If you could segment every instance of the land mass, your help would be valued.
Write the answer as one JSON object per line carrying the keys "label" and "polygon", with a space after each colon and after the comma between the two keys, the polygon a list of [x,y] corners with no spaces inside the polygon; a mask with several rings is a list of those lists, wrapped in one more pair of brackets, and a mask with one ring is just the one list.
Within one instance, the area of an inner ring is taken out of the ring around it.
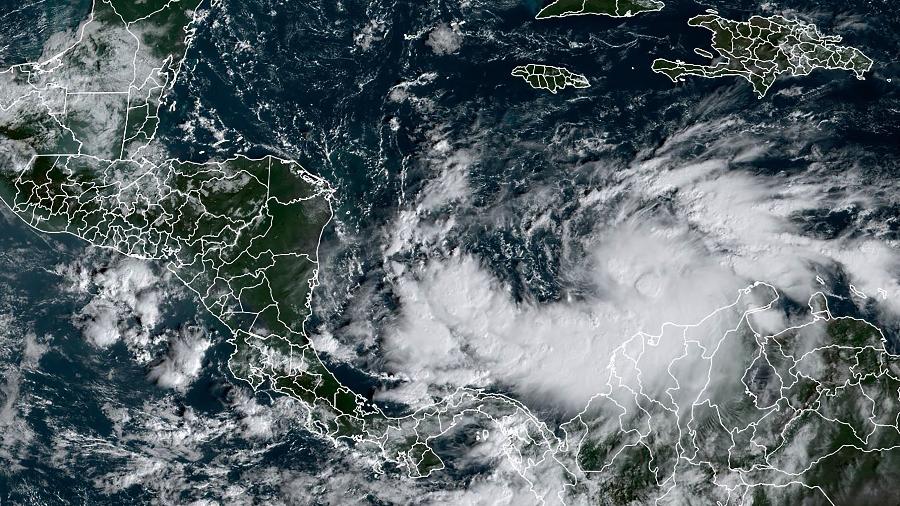
{"label": "land mass", "polygon": [[[706,14],[695,16],[688,21],[688,25],[703,27],[712,32],[712,48],[718,56],[710,65],[686,63],[680,60],[655,59],[651,70],[665,75],[675,82],[684,81],[685,75],[712,78],[731,76],[739,76],[749,81],[760,99],[764,96],[778,77],[785,74],[795,76],[807,75],[815,69],[835,69],[852,71],[858,79],[864,79],[864,74],[871,69],[874,62],[858,49],[840,44],[842,37],[822,35],[814,25],[797,19],[789,19],[778,15],[769,17],[753,16],[746,22],[728,20],[711,11]],[[698,54],[706,53],[713,57],[710,53],[700,50]]]}
{"label": "land mass", "polygon": [[[72,234],[99,247],[166,265],[231,332],[230,372],[256,389],[262,385],[302,402],[309,414],[299,422],[311,432],[371,454],[418,479],[444,467],[433,445],[442,437],[456,445],[487,435],[519,475],[530,483],[559,475],[561,501],[578,487],[591,491],[602,504],[646,504],[674,497],[705,504],[753,496],[754,504],[796,504],[868,491],[878,468],[897,468],[900,443],[900,359],[878,328],[864,320],[832,315],[824,293],[809,298],[809,320],[773,333],[765,330],[786,316],[775,288],[760,282],[741,290],[735,300],[693,325],[665,324],[657,335],[637,333],[597,364],[608,376],[586,407],[571,420],[551,429],[523,404],[507,396],[472,388],[458,388],[434,403],[392,418],[339,382],[313,348],[304,328],[317,279],[319,235],[332,217],[330,185],[292,161],[270,156],[198,163],[153,156],[158,113],[181,66],[198,0],[135,3],[99,1],[73,42],[47,48],[43,59],[0,72],[0,198],[19,218],[41,232]],[[541,84],[588,85],[585,78],[556,67],[526,64],[517,75]],[[543,489],[532,489],[538,504],[553,496]],[[847,468],[861,476],[848,484]]]}
{"label": "land mass", "polygon": [[640,13],[658,11],[666,5],[662,1],[656,0],[556,0],[542,9],[536,14],[536,19],[555,18],[582,15],[599,15],[613,17],[629,17]]}
{"label": "land mass", "polygon": [[567,87],[582,88],[586,88],[591,85],[585,76],[571,72],[565,68],[547,65],[533,64],[527,64],[527,65],[515,67],[511,73],[511,75],[522,78],[531,86],[536,89],[545,89],[554,94],[559,90]]}
{"label": "land mass", "polygon": [[[111,249],[129,257],[159,262],[194,292],[203,306],[229,329],[233,350],[228,363],[232,375],[255,389],[264,387],[302,402],[308,414],[300,423],[308,430],[337,444],[347,441],[414,477],[423,477],[444,466],[431,447],[431,441],[460,423],[493,426],[514,420],[536,438],[522,447],[548,448],[556,437],[522,405],[505,396],[465,388],[450,393],[438,403],[394,419],[339,381],[313,347],[304,326],[309,316],[312,293],[318,281],[318,249],[322,232],[333,216],[331,186],[293,161],[271,156],[252,158],[242,156],[200,163],[166,158],[164,145],[153,144],[163,104],[174,105],[169,92],[180,71],[202,0],[95,0],[90,17],[69,37],[51,38],[38,61],[20,64],[0,72],[0,200],[17,216],[39,232],[72,234],[97,247]],[[527,474],[530,464],[524,463],[518,470]]]}
{"label": "land mass", "polygon": [[735,497],[754,499],[742,504],[855,504],[854,499],[884,479],[885,470],[900,464],[900,359],[880,329],[865,320],[830,313],[828,296],[818,291],[808,301],[809,311],[804,322],[771,332],[763,330],[783,314],[778,292],[770,285],[758,282],[742,290],[733,304],[718,309],[694,325],[664,324],[657,335],[639,333],[612,352],[605,370],[610,380],[577,417],[562,426],[577,464],[575,474],[589,477],[609,504],[653,504],[675,495],[686,504],[730,504]]}

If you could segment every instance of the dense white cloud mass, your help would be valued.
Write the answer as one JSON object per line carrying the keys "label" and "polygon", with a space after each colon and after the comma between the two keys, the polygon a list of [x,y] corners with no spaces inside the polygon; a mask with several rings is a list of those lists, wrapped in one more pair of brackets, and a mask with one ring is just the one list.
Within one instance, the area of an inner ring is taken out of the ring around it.
{"label": "dense white cloud mass", "polygon": [[[500,282],[472,255],[453,250],[412,266],[394,260],[396,253],[440,249],[439,238],[458,230],[467,218],[466,171],[478,149],[452,148],[440,137],[424,158],[442,173],[422,189],[410,208],[399,213],[384,248],[385,268],[400,301],[402,317],[385,331],[384,352],[389,368],[409,382],[382,397],[410,402],[423,402],[446,387],[505,385],[519,395],[572,409],[581,407],[598,388],[608,353],[638,331],[655,333],[664,322],[689,323],[730,302],[737,290],[757,280],[771,283],[795,300],[803,301],[818,288],[817,275],[829,284],[840,271],[863,293],[883,295],[876,302],[883,311],[900,312],[900,287],[896,274],[900,261],[895,244],[868,234],[820,238],[805,233],[793,218],[799,213],[825,208],[871,207],[876,197],[845,183],[838,192],[825,174],[759,175],[733,166],[764,156],[766,147],[729,136],[734,123],[697,124],[675,134],[650,155],[605,179],[597,188],[579,197],[577,218],[597,217],[591,233],[564,237],[563,255],[570,242],[587,254],[563,264],[562,278],[589,280],[592,289],[584,297],[545,304],[514,300],[510,287]],[[519,214],[530,216],[529,232],[548,225],[539,201],[531,200]],[[429,215],[442,194],[459,205],[454,220]],[[699,143],[709,143],[707,155],[687,157],[683,153]],[[842,180],[853,180],[854,174],[841,174]],[[515,223],[513,215],[499,219]]]}
{"label": "dense white cloud mass", "polygon": [[[541,306],[514,303],[505,289],[471,257],[460,256],[444,262],[432,262],[413,279],[402,277],[395,286],[404,304],[404,318],[385,340],[389,364],[410,377],[414,384],[401,391],[407,395],[426,393],[425,385],[487,386],[495,382],[511,385],[521,396],[536,399],[553,399],[566,409],[580,409],[605,381],[604,366],[610,352],[635,333],[643,329],[657,328],[666,321],[691,322],[707,313],[709,305],[728,301],[739,283],[736,277],[717,278],[715,269],[702,262],[694,265],[675,255],[668,255],[666,262],[654,263],[657,237],[622,236],[615,244],[634,242],[623,247],[620,256],[605,256],[606,265],[598,273],[609,280],[610,289],[601,300],[573,303],[557,303]],[[690,298],[682,297],[685,292],[693,294]],[[687,259],[694,259],[687,249]],[[640,251],[648,255],[641,259]]]}
{"label": "dense white cloud mass", "polygon": [[157,382],[160,386],[174,389],[183,390],[197,377],[201,370],[205,353],[211,344],[204,329],[198,326],[186,326],[170,336],[168,352],[158,364],[152,367],[148,375],[150,379]]}
{"label": "dense white cloud mass", "polygon": [[119,341],[121,334],[119,327],[119,323],[121,316],[118,308],[110,302],[100,299],[95,299],[82,309],[80,314],[82,318],[75,324],[80,327],[86,340],[98,347],[105,348]]}
{"label": "dense white cloud mass", "polygon": [[[199,325],[185,325],[176,330],[166,329],[160,323],[163,305],[179,292],[159,268],[148,262],[94,250],[81,260],[56,267],[55,272],[64,279],[62,289],[79,296],[88,295],[89,300],[73,318],[73,323],[82,333],[86,341],[99,348],[106,348],[122,340],[136,359],[149,367],[148,378],[162,387],[184,391],[201,372],[205,352],[213,344],[206,329]],[[165,342],[167,347],[160,349]]]}
{"label": "dense white cloud mass", "polygon": [[102,349],[122,340],[139,361],[146,363],[154,358],[153,346],[165,340],[165,336],[152,333],[160,321],[162,305],[171,294],[172,288],[158,269],[148,262],[127,257],[107,256],[99,252],[93,252],[85,258],[70,264],[57,266],[56,271],[64,280],[63,288],[72,293],[91,296],[88,302],[73,318],[73,322],[81,331],[87,341]]}
{"label": "dense white cloud mass", "polygon": [[130,258],[122,258],[108,269],[100,272],[96,275],[93,281],[100,289],[100,295],[107,299],[116,301],[128,307],[139,320],[142,326],[149,328],[155,327],[158,322],[160,313],[159,308],[160,300],[162,296],[157,286],[160,281],[160,275],[155,272],[148,262]]}
{"label": "dense white cloud mass", "polygon": [[429,46],[435,54],[439,55],[453,53],[459,50],[462,43],[462,37],[458,30],[457,26],[452,26],[442,23],[434,28],[429,34],[425,44]]}
{"label": "dense white cloud mass", "polygon": [[647,198],[657,197],[666,192],[675,192],[674,202],[678,205],[676,217],[695,230],[695,235],[706,244],[709,255],[718,259],[746,279],[760,279],[773,282],[791,295],[801,299],[813,289],[818,266],[829,267],[834,263],[842,265],[854,280],[874,293],[879,288],[884,288],[895,300],[900,291],[895,272],[898,262],[898,255],[889,253],[892,245],[869,237],[853,238],[819,239],[803,234],[790,219],[795,213],[823,208],[839,208],[852,204],[865,205],[869,197],[851,189],[836,195],[828,181],[806,181],[807,176],[766,178],[730,169],[724,159],[666,169],[666,164],[672,162],[664,155],[634,169],[634,175],[645,179],[648,183],[643,192]]}

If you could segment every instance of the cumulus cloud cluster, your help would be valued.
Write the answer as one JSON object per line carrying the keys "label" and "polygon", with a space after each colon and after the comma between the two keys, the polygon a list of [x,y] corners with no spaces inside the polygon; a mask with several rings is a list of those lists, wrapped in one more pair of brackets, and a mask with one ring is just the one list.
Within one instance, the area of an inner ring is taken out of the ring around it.
{"label": "cumulus cloud cluster", "polygon": [[177,289],[160,268],[149,262],[117,255],[109,256],[95,250],[79,261],[57,266],[55,270],[64,280],[63,289],[79,296],[88,296],[88,301],[73,317],[73,323],[81,332],[87,342],[98,348],[106,348],[123,341],[137,361],[149,367],[148,378],[162,387],[184,391],[201,372],[205,353],[212,343],[206,329],[199,324],[185,325],[178,329],[169,329],[161,325],[163,309]]}
{"label": "cumulus cloud cluster", "polygon": [[[737,290],[757,280],[771,283],[795,300],[804,301],[818,287],[817,276],[828,285],[845,276],[862,293],[883,294],[876,302],[883,312],[900,313],[899,256],[890,240],[866,232],[821,239],[807,233],[794,219],[804,212],[850,206],[870,210],[878,204],[878,192],[855,182],[856,176],[846,172],[833,182],[826,173],[762,174],[739,168],[766,155],[766,146],[733,137],[734,123],[698,123],[675,133],[657,149],[612,174],[604,173],[598,185],[578,197],[576,214],[562,225],[563,247],[583,253],[560,275],[586,283],[590,288],[583,297],[544,304],[515,300],[509,286],[498,280],[477,256],[457,250],[443,251],[426,262],[410,266],[395,260],[397,252],[440,248],[441,238],[458,231],[460,221],[466,219],[465,204],[439,231],[419,217],[432,207],[436,195],[466,194],[465,164],[453,164],[454,152],[446,151],[444,174],[425,187],[410,210],[401,210],[385,244],[385,268],[401,306],[401,318],[385,331],[384,352],[389,369],[408,381],[383,397],[418,404],[444,389],[463,385],[508,387],[523,397],[569,409],[579,408],[599,388],[600,372],[611,350],[639,331],[655,332],[667,321],[688,325],[731,301]],[[531,216],[546,216],[539,203],[527,202],[533,209],[513,211]],[[571,233],[573,223],[593,222],[593,229],[584,234]],[[455,181],[452,192],[429,191],[446,186],[446,181]],[[548,225],[540,219],[532,220],[529,231]],[[694,154],[697,144],[708,146],[702,157]]]}
{"label": "cumulus cloud cluster", "polygon": [[445,23],[441,23],[431,30],[425,44],[429,46],[435,54],[440,55],[454,53],[459,50],[462,44],[462,36],[459,31],[457,24],[449,25]]}
{"label": "cumulus cloud cluster", "polygon": [[82,332],[86,340],[97,347],[105,348],[123,339],[143,363],[153,358],[145,348],[157,340],[152,331],[159,323],[162,303],[164,302],[163,277],[154,266],[145,261],[124,257],[115,257],[104,267],[97,269],[87,261],[58,266],[56,270],[65,280],[65,288],[76,293],[87,293],[91,295],[90,301],[74,316],[73,322]]}
{"label": "cumulus cloud cluster", "polygon": [[185,389],[199,374],[203,364],[203,360],[206,350],[211,346],[211,341],[207,338],[205,329],[200,326],[184,326],[177,332],[172,333],[168,342],[168,350],[166,354],[156,365],[152,366],[148,376],[160,386],[180,390]]}
{"label": "cumulus cloud cluster", "polygon": [[[621,255],[605,258],[608,265],[600,273],[609,279],[610,292],[607,297],[589,302],[563,302],[539,306],[514,303],[505,288],[471,256],[457,256],[445,261],[433,262],[413,276],[399,276],[395,288],[404,305],[402,321],[384,338],[387,362],[411,380],[406,385],[385,395],[392,399],[415,403],[427,400],[428,387],[436,385],[473,386],[508,385],[524,398],[540,401],[551,399],[567,411],[578,411],[604,385],[606,359],[613,350],[628,338],[645,328],[657,328],[666,321],[692,322],[710,311],[709,305],[734,296],[724,283],[708,283],[716,270],[708,264],[693,265],[676,256],[659,265],[653,262],[667,250],[653,250],[663,242],[659,238],[633,237],[624,240],[642,240],[650,257],[628,263],[627,250]],[[690,290],[694,297],[684,298],[682,290]],[[732,276],[729,282],[737,286],[740,282]]]}
{"label": "cumulus cloud cluster", "polygon": [[433,176],[415,197],[414,205],[400,211],[394,223],[394,228],[383,253],[387,257],[403,251],[411,245],[428,245],[441,240],[456,224],[455,215],[447,211],[458,205],[467,201],[471,193],[468,177],[468,170],[477,158],[477,153],[468,147],[455,145],[451,142],[449,133],[443,127],[435,127],[424,133],[428,140],[428,149],[421,157],[420,164]]}
{"label": "cumulus cloud cluster", "polygon": [[[726,136],[717,140],[710,139],[722,133],[723,127],[713,124],[698,124],[676,135],[660,148],[655,157],[631,168],[629,172],[631,191],[638,190],[642,199],[657,199],[670,194],[673,207],[670,217],[689,228],[693,236],[702,241],[709,255],[745,279],[770,281],[798,300],[804,300],[814,288],[816,275],[820,275],[828,281],[829,271],[843,270],[854,283],[873,294],[882,289],[888,295],[886,305],[893,311],[900,310],[900,285],[897,278],[900,257],[894,251],[897,245],[862,228],[851,234],[828,238],[815,237],[805,232],[793,218],[803,212],[851,207],[873,210],[880,204],[879,186],[866,184],[851,170],[835,175],[813,170],[793,175],[763,175],[734,169],[735,163],[746,163],[766,156],[766,147]],[[699,162],[684,160],[685,144],[696,140],[712,142],[712,151],[725,150]]]}

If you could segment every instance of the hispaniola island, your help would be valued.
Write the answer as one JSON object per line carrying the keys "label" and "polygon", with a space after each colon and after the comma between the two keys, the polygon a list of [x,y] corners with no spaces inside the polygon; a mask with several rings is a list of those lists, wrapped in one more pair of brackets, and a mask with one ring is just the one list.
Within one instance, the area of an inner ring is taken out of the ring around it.
{"label": "hispaniola island", "polygon": [[700,3],[677,0],[341,0],[24,0],[0,5],[0,505],[547,505],[887,506],[900,503],[900,9],[887,0]]}

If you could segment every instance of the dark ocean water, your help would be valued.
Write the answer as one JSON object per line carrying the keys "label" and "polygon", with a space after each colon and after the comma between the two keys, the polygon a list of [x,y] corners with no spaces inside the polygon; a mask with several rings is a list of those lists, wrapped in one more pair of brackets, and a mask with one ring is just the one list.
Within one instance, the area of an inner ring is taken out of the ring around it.
{"label": "dark ocean water", "polygon": [[[440,172],[439,163],[427,154],[439,137],[455,149],[478,153],[466,171],[473,192],[471,206],[457,210],[447,207],[423,213],[426,218],[459,210],[460,226],[431,249],[404,251],[394,259],[410,265],[459,250],[476,255],[521,300],[544,303],[579,295],[579,281],[560,275],[567,263],[582,253],[576,248],[563,252],[564,234],[587,234],[607,215],[578,213],[577,197],[609,180],[630,163],[648,157],[670,134],[692,123],[739,115],[759,141],[783,147],[735,168],[770,175],[808,169],[802,154],[819,149],[830,153],[825,171],[838,171],[849,164],[862,167],[873,186],[898,177],[897,150],[900,140],[897,48],[898,11],[892,2],[813,3],[789,0],[778,7],[809,15],[826,34],[852,15],[865,25],[844,38],[877,61],[870,78],[859,82],[848,73],[819,71],[807,77],[779,79],[765,100],[757,100],[746,82],[735,79],[693,80],[678,86],[648,69],[656,56],[693,60],[692,47],[706,47],[708,32],[686,26],[687,18],[713,6],[726,17],[744,18],[761,9],[747,0],[720,5],[671,0],[664,11],[623,20],[590,17],[534,22],[539,1],[448,2],[362,0],[301,2],[221,0],[199,28],[173,95],[174,111],[163,116],[161,138],[172,156],[193,161],[270,153],[297,159],[309,170],[326,178],[336,190],[335,218],[322,243],[323,274],[309,328],[330,333],[352,348],[351,320],[389,321],[398,302],[385,278],[382,248],[388,225]],[[14,314],[17,327],[53,337],[38,369],[25,372],[19,397],[31,403],[25,421],[35,434],[17,468],[0,475],[0,504],[115,504],[148,502],[156,494],[134,486],[112,495],[98,493],[92,480],[118,461],[105,453],[93,460],[53,460],[65,433],[115,440],[103,403],[134,407],[172,395],[150,383],[122,345],[100,353],[88,345],[69,321],[80,302],[58,291],[59,279],[45,270],[83,255],[84,246],[74,239],[38,237],[6,214],[0,224],[3,291],[16,294],[3,310]],[[86,12],[88,2],[0,2],[0,63],[7,65],[37,57],[41,43],[53,32],[74,27]],[[297,429],[269,449],[236,438],[208,441],[195,461],[178,455],[190,482],[205,482],[204,465],[229,452],[258,451],[263,465],[314,472],[331,451]],[[186,308],[173,307],[163,325],[175,328],[196,317],[220,333],[201,378],[175,403],[207,418],[230,417],[226,404],[232,389],[224,365],[229,351],[215,322]],[[825,209],[795,217],[810,236],[836,234],[882,222],[881,237],[898,238],[897,208],[885,207],[872,216]],[[532,62],[560,65],[587,76],[593,85],[588,90],[565,90],[554,97],[508,75],[514,66]],[[781,139],[775,133],[787,110],[830,122],[816,138]],[[432,27],[462,21],[459,51],[437,56],[425,42]],[[346,364],[336,367],[338,375],[356,390],[364,393],[379,382]],[[198,127],[188,136],[184,127],[203,117],[229,140],[216,147],[213,131]],[[357,367],[377,371],[381,360],[362,345]],[[534,234],[524,233],[528,221],[547,211],[551,225]],[[420,102],[391,100],[392,89],[418,80],[404,88]],[[777,93],[800,84],[815,91],[807,96]],[[366,49],[358,42],[369,26],[374,38]],[[578,141],[602,134],[602,144],[584,146]],[[709,156],[704,145],[683,156]],[[22,359],[15,351],[4,356],[12,365]],[[35,29],[21,29],[31,19],[39,19]],[[362,309],[353,298],[370,301]]]}
{"label": "dark ocean water", "polygon": [[[60,436],[59,432],[70,428],[82,433],[102,437],[109,434],[110,424],[100,409],[104,401],[116,398],[132,400],[160,394],[143,379],[145,371],[137,367],[123,347],[114,347],[107,352],[98,354],[81,336],[69,318],[77,311],[79,301],[61,294],[59,277],[51,272],[55,265],[71,261],[84,253],[84,245],[76,239],[63,236],[45,237],[34,233],[4,208],[0,228],[3,256],[3,313],[15,319],[4,331],[6,386],[16,379],[8,368],[17,366],[22,360],[25,334],[31,332],[50,343],[50,348],[40,359],[39,368],[21,371],[20,385],[15,398],[6,390],[5,400],[35,434],[31,443],[13,446],[14,461],[23,468],[0,474],[0,500],[15,504],[50,504],[77,503],[95,494],[77,469],[60,469],[50,463],[54,441]],[[16,431],[18,426],[5,424],[4,431]],[[84,466],[99,465],[85,462]]]}
{"label": "dark ocean water", "polygon": [[[868,24],[866,39],[848,35],[844,42],[861,48],[878,62],[869,81],[857,81],[848,72],[820,71],[806,77],[781,79],[770,92],[771,99],[760,101],[738,79],[695,79],[677,87],[648,69],[652,59],[660,55],[691,60],[691,49],[708,41],[708,32],[686,26],[685,20],[708,7],[691,2],[672,2],[661,12],[624,20],[590,17],[534,22],[535,2],[494,2],[461,9],[449,2],[311,2],[306,3],[222,2],[213,23],[201,26],[187,63],[189,70],[176,87],[175,96],[197,98],[204,113],[238,140],[210,150],[213,138],[199,135],[186,144],[178,126],[199,111],[185,103],[166,119],[167,139],[177,155],[193,159],[230,153],[277,150],[301,160],[306,168],[326,176],[339,191],[338,218],[353,231],[376,227],[393,214],[404,193],[413,194],[432,176],[417,158],[426,146],[429,128],[438,125],[448,129],[451,143],[479,147],[486,155],[470,171],[481,207],[495,206],[508,197],[526,193],[534,183],[550,180],[578,188],[590,183],[577,180],[580,166],[601,161],[613,167],[634,159],[686,122],[738,112],[751,122],[776,120],[789,109],[840,120],[844,135],[817,139],[840,153],[866,146],[866,156],[885,156],[897,141],[896,116],[887,106],[896,102],[896,86],[883,81],[897,70],[891,50],[897,45],[885,32],[896,25],[896,18],[875,15],[884,9],[878,2],[854,4],[852,12]],[[512,66],[531,60],[563,65],[586,75],[594,86],[555,97],[532,89],[508,76]],[[584,133],[605,128],[612,150],[586,154],[569,161],[551,148],[562,127]],[[435,55],[424,42],[431,26],[464,20],[461,48],[453,55]],[[425,112],[387,98],[393,86],[428,73],[437,74],[432,82],[416,88],[415,95],[433,99],[432,110]],[[383,38],[362,51],[353,39],[372,21],[383,23]],[[828,16],[800,2],[792,2],[783,8],[811,12],[827,34],[838,15],[848,15],[849,7]],[[826,87],[814,98],[776,95],[779,90],[797,84]],[[718,8],[723,16],[743,17],[760,10],[745,2]],[[699,115],[692,107],[711,94],[728,92],[728,97]],[[760,171],[790,169],[790,160],[777,159],[760,161]],[[401,125],[395,133],[388,125],[392,119]],[[247,42],[252,50],[236,49]]]}
{"label": "dark ocean water", "polygon": [[[163,307],[163,320],[154,331],[159,333],[198,321],[218,334],[204,361],[204,370],[187,391],[176,395],[147,379],[148,367],[137,363],[122,341],[102,350],[88,343],[71,319],[86,302],[84,296],[65,292],[63,279],[53,271],[56,266],[70,264],[86,254],[84,245],[73,237],[38,235],[3,208],[0,218],[0,269],[3,292],[0,304],[3,320],[0,372],[0,423],[3,429],[1,458],[9,465],[0,474],[0,504],[24,505],[119,504],[179,503],[203,497],[219,498],[219,491],[202,492],[211,483],[210,468],[216,469],[223,455],[254,455],[260,465],[311,473],[328,459],[330,448],[301,430],[287,429],[275,444],[241,438],[236,426],[233,433],[220,434],[192,448],[200,453],[179,454],[179,445],[140,423],[130,425],[126,419],[123,432],[115,427],[109,407],[124,410],[137,422],[141,413],[158,422],[157,431],[184,430],[189,438],[193,420],[208,420],[225,425],[236,416],[228,411],[235,394],[226,365],[231,349],[222,339],[224,327],[202,314],[191,300],[177,300]],[[160,456],[171,465],[185,465],[184,471],[175,473],[181,481],[149,489],[143,486],[121,486],[100,490],[106,476],[119,470],[137,455]],[[47,349],[33,366],[24,366],[24,343],[29,332]],[[277,494],[277,484],[259,483],[253,494],[261,498]],[[241,481],[241,466],[236,466],[223,479]],[[262,407],[270,403],[268,395],[258,395]],[[145,411],[159,405],[159,412]],[[296,424],[288,418],[288,427]]]}
{"label": "dark ocean water", "polygon": [[[218,7],[214,22],[202,26],[186,63],[190,70],[176,86],[175,96],[196,98],[199,108],[185,100],[165,121],[167,143],[179,157],[200,158],[273,151],[298,160],[308,169],[326,177],[337,190],[336,225],[327,231],[322,251],[328,269],[340,274],[320,290],[316,303],[318,323],[340,334],[349,292],[379,293],[376,306],[389,307],[394,297],[383,283],[381,253],[370,244],[439,172],[426,154],[438,135],[453,148],[476,152],[475,161],[466,169],[473,206],[454,210],[460,223],[435,251],[404,252],[400,261],[412,262],[458,249],[476,254],[512,290],[515,299],[548,302],[579,295],[579,281],[560,276],[564,266],[581,255],[576,246],[562,254],[563,234],[586,235],[607,217],[577,209],[577,197],[616,178],[616,172],[649,156],[667,137],[691,124],[732,117],[744,120],[728,135],[742,135],[773,148],[754,160],[734,163],[734,168],[764,175],[805,172],[809,153],[828,152],[827,170],[838,171],[848,164],[864,166],[874,184],[897,175],[898,116],[896,74],[897,41],[890,36],[900,24],[889,2],[828,5],[796,1],[779,4],[780,12],[801,14],[827,34],[837,30],[877,62],[868,80],[859,82],[848,72],[818,71],[809,76],[779,79],[764,100],[758,100],[743,79],[693,79],[677,86],[648,69],[657,56],[697,61],[693,47],[708,47],[709,32],[686,26],[686,19],[713,6],[725,17],[743,18],[766,11],[752,1],[715,5],[673,0],[662,12],[620,20],[592,16],[535,22],[532,17],[539,7],[536,1],[471,2],[467,8],[453,2],[224,2]],[[587,90],[566,90],[556,96],[532,89],[508,75],[511,67],[530,62],[559,64],[587,76],[593,85]],[[425,42],[432,27],[461,21],[461,46],[455,54],[435,55]],[[814,137],[783,137],[779,130],[790,112],[808,115],[810,123],[826,121]],[[835,227],[848,227],[846,216],[824,212],[796,216],[797,224],[813,233]],[[200,131],[186,139],[180,126],[198,115],[208,118],[231,140],[211,151],[212,133]],[[393,88],[433,74],[434,78],[406,89],[428,103],[390,100]],[[546,210],[552,224],[527,237],[523,226]],[[367,26],[380,26],[367,50],[355,43]],[[682,155],[702,159],[718,155],[700,144]],[[853,228],[866,229],[869,216],[853,220]],[[533,191],[543,189],[541,210],[534,203]],[[599,137],[603,143],[585,147],[580,140]],[[798,85],[807,93],[778,93]],[[891,219],[887,233],[896,235],[898,223]],[[391,312],[372,307],[373,319]],[[851,20],[864,27],[842,31]]]}

